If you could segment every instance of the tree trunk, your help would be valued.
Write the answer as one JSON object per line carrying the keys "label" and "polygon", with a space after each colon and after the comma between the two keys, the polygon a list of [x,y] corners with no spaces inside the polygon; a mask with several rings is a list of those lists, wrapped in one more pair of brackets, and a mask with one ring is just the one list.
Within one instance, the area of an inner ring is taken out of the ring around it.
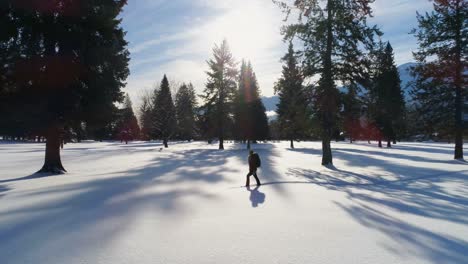
{"label": "tree trunk", "polygon": [[397,141],[394,137],[393,141],[393,145],[396,145],[397,143]]}
{"label": "tree trunk", "polygon": [[79,126],[76,132],[77,140],[78,143],[80,143],[82,142],[82,132],[80,127]]}
{"label": "tree trunk", "polygon": [[61,162],[60,151],[61,140],[60,135],[60,127],[56,125],[48,129],[46,136],[45,162],[42,168],[38,173],[62,174],[66,172]]}
{"label": "tree trunk", "polygon": [[224,150],[224,140],[221,136],[219,139],[219,150]]}
{"label": "tree trunk", "polygon": [[461,6],[457,5],[457,30],[456,34],[455,61],[455,78],[454,82],[456,91],[455,106],[455,149],[454,158],[459,160],[463,160],[463,118],[462,120],[463,110],[464,95],[462,92],[462,77],[463,65],[461,61],[462,47],[462,36],[463,22],[460,12]]}
{"label": "tree trunk", "polygon": [[250,140],[247,140],[247,149],[250,150],[251,148],[251,144]]}
{"label": "tree trunk", "polygon": [[291,138],[290,143],[290,148],[293,149],[294,149],[294,142]]}
{"label": "tree trunk", "polygon": [[164,148],[168,148],[168,139],[163,139],[163,142]]}
{"label": "tree trunk", "polygon": [[323,72],[321,84],[324,95],[322,98],[321,106],[323,113],[322,127],[323,131],[322,140],[322,165],[332,165],[333,163],[331,144],[332,132],[334,128],[334,115],[336,100],[333,89],[334,89],[333,75],[332,68],[333,68],[332,61],[333,37],[333,14],[332,10],[334,9],[333,5],[333,1],[328,0],[327,5],[327,40],[323,66]]}
{"label": "tree trunk", "polygon": [[382,148],[382,140],[380,139],[379,138],[378,143],[379,148]]}
{"label": "tree trunk", "polygon": [[387,140],[387,148],[391,148],[392,147],[391,144],[391,140]]}
{"label": "tree trunk", "polygon": [[461,85],[456,88],[456,100],[455,98],[456,104],[456,115],[455,141],[455,149],[454,158],[460,160],[464,159],[463,152],[463,126],[462,113],[463,105]]}
{"label": "tree trunk", "polygon": [[322,165],[326,166],[327,165],[332,165],[333,163],[331,147],[330,143],[330,139],[323,139],[322,142],[322,152],[323,150],[322,159]]}

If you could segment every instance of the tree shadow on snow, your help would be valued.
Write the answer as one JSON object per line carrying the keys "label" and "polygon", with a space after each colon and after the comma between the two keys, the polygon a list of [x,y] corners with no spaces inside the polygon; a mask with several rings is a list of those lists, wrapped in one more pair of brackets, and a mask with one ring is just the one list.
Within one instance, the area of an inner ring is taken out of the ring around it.
{"label": "tree shadow on snow", "polygon": [[[378,151],[357,149],[339,148],[333,148],[333,151],[338,152],[347,152],[352,154],[365,155],[379,156],[383,158],[393,158],[405,160],[409,160],[419,162],[438,163],[453,164],[456,162],[452,159],[448,160],[433,159],[426,156],[426,157],[411,155],[409,154],[395,153],[393,148],[383,148]],[[419,150],[422,151],[424,150]]]}
{"label": "tree shadow on snow", "polygon": [[0,180],[0,183],[8,183],[20,181],[30,180],[39,179],[47,177],[52,177],[56,176],[59,177],[63,176],[63,174],[45,173],[35,173],[27,176],[10,179],[4,180]]}
{"label": "tree shadow on snow", "polygon": [[10,188],[4,185],[0,185],[0,198],[4,196],[7,191],[11,190]]}
{"label": "tree shadow on snow", "polygon": [[[229,159],[247,159],[248,151],[243,148],[222,150],[204,149],[175,150],[171,152],[155,153],[155,157],[143,167],[107,174],[95,179],[88,179],[82,182],[28,190],[14,194],[20,197],[28,197],[36,202],[18,206],[7,210],[0,210],[0,221],[8,220],[9,224],[0,226],[0,244],[5,246],[0,247],[0,255],[8,262],[22,259],[22,254],[18,254],[17,250],[26,247],[29,255],[40,254],[40,249],[64,237],[88,232],[97,233],[98,239],[87,240],[82,238],[75,242],[81,245],[79,249],[69,248],[84,253],[110,242],[131,226],[135,216],[143,212],[160,212],[157,217],[168,217],[172,219],[183,219],[191,209],[187,202],[210,200],[215,201],[219,197],[207,185],[224,182],[229,183],[246,181],[244,171],[248,166],[240,168],[229,167]],[[271,149],[258,146],[258,151],[262,155],[262,171],[267,174],[262,179],[275,178],[274,169],[270,166],[275,153]],[[265,195],[257,190],[252,195],[254,204],[263,204]],[[2,182],[34,179],[30,176]],[[58,252],[59,257],[67,260],[66,252]],[[239,179],[230,177],[234,174],[239,174]],[[44,199],[44,197],[59,197],[52,199]],[[47,240],[39,239],[47,236]]]}
{"label": "tree shadow on snow", "polygon": [[[109,242],[130,226],[138,212],[155,211],[161,212],[160,216],[173,217],[177,219],[182,218],[189,209],[184,201],[191,200],[213,200],[218,197],[193,183],[189,189],[185,182],[209,184],[228,180],[223,172],[231,170],[223,166],[229,156],[228,152],[224,152],[201,149],[202,150],[190,150],[157,157],[144,167],[111,175],[111,177],[27,191],[17,194],[31,197],[35,202],[31,203],[9,210],[0,210],[0,220],[7,219],[17,219],[10,224],[0,226],[0,244],[5,246],[0,247],[0,255],[8,262],[13,262],[17,258],[21,258],[21,254],[14,254],[18,249],[28,247],[28,254],[40,254],[39,249],[48,243],[74,232],[90,230],[105,223],[109,228],[99,229],[99,239],[77,242],[84,246],[80,250],[92,250],[96,247],[101,247],[102,243]],[[44,196],[53,195],[56,199],[40,199]],[[205,166],[214,170],[199,170]],[[47,237],[46,241],[41,238]]]}
{"label": "tree shadow on snow", "polygon": [[389,250],[398,255],[413,254],[418,257],[422,256],[432,263],[462,263],[467,260],[468,241],[459,239],[411,224],[385,213],[381,207],[404,214],[447,221],[468,226],[468,193],[460,191],[450,191],[440,185],[447,181],[459,183],[465,191],[468,187],[467,170],[455,172],[440,170],[429,169],[422,167],[416,168],[398,163],[377,159],[378,155],[371,156],[357,155],[360,151],[351,150],[341,151],[335,151],[335,157],[344,161],[355,167],[375,166],[381,168],[382,172],[393,174],[391,178],[386,175],[379,174],[379,171],[371,175],[367,175],[339,169],[332,166],[327,170],[321,172],[304,169],[290,169],[288,175],[307,179],[309,183],[331,190],[345,193],[348,199],[352,201],[352,205],[336,204],[362,225],[382,232],[399,245],[404,245],[400,247],[385,246]]}

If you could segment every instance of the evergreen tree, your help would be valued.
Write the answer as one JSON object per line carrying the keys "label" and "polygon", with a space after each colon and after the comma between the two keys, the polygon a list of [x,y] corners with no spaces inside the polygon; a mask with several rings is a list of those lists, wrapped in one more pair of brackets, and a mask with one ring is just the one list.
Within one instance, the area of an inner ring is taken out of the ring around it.
{"label": "evergreen tree", "polygon": [[195,128],[196,126],[195,121],[197,105],[196,99],[195,90],[192,84],[182,84],[177,93],[175,103],[177,123],[177,130],[178,138],[184,140],[192,140],[195,136]]}
{"label": "evergreen tree", "polygon": [[357,92],[358,94],[359,86],[355,83],[351,83],[347,85],[347,93],[342,95],[343,107],[343,111],[342,115],[343,121],[343,128],[351,143],[356,140],[360,138],[361,130],[362,132],[361,123],[361,112],[362,104],[358,98]]}
{"label": "evergreen tree", "polygon": [[65,125],[78,121],[90,122],[102,118],[101,113],[106,116],[105,111],[111,111],[115,102],[120,102],[123,98],[120,90],[128,74],[128,58],[127,43],[124,39],[124,32],[120,26],[119,16],[126,1],[122,0],[108,1],[80,1],[78,7],[75,1],[58,0],[49,2],[45,5],[38,5],[33,2],[7,0],[2,2],[2,7],[9,6],[9,19],[15,22],[13,27],[9,27],[11,35],[7,45],[0,45],[0,53],[15,58],[14,67],[11,67],[12,84],[6,96],[11,105],[17,107],[7,110],[15,114],[18,121],[26,124],[29,133],[46,135],[47,140],[44,166],[39,172],[48,173],[65,173],[60,156],[60,145]]}
{"label": "evergreen tree", "polygon": [[164,74],[161,84],[160,89],[156,93],[154,100],[153,106],[152,121],[152,136],[157,139],[162,139],[165,148],[168,148],[168,140],[175,134],[176,126],[176,113],[174,103],[172,99],[171,91],[167,77]]}
{"label": "evergreen tree", "polygon": [[247,90],[251,88],[251,81],[248,77],[247,67],[247,63],[242,59],[241,68],[239,74],[239,81],[238,88],[237,92],[235,96],[234,111],[234,126],[235,130],[234,133],[234,137],[238,140],[245,142],[249,137],[249,139],[253,136],[252,121],[249,115],[249,111],[247,108],[248,100],[252,100],[250,99],[251,94],[246,94]]}
{"label": "evergreen tree", "polygon": [[374,46],[373,35],[379,33],[376,27],[370,28],[367,24],[367,18],[372,14],[370,5],[374,0],[296,0],[292,6],[282,2],[278,3],[289,14],[294,7],[301,14],[297,23],[286,27],[285,33],[287,38],[297,37],[304,43],[304,75],[308,78],[319,77],[318,85],[315,86],[315,105],[318,117],[321,123],[322,143],[322,165],[328,165],[333,163],[331,146],[330,142],[336,127],[336,119],[338,112],[339,93],[336,87],[339,81],[344,82],[358,80],[366,71],[369,65],[365,52]]}
{"label": "evergreen tree", "polygon": [[117,126],[118,132],[118,136],[121,140],[126,142],[127,144],[129,140],[134,140],[139,138],[140,134],[140,128],[136,117],[133,111],[133,108],[131,100],[128,94],[127,94],[124,101],[124,107],[120,111],[120,118],[119,122]]}
{"label": "evergreen tree", "polygon": [[288,53],[281,59],[284,63],[282,72],[282,76],[275,85],[275,93],[278,93],[279,97],[279,104],[277,105],[278,121],[278,126],[280,137],[290,140],[290,147],[294,149],[294,140],[302,139],[307,136],[308,128],[308,106],[307,97],[305,94],[305,88],[303,85],[303,78],[292,43],[289,44]]}
{"label": "evergreen tree", "polygon": [[151,131],[151,127],[152,113],[153,109],[152,102],[153,101],[152,94],[148,92],[147,92],[141,96],[141,99],[142,103],[139,110],[140,122],[141,130],[140,134],[142,139],[145,140],[149,140],[151,136],[150,137]]}
{"label": "evergreen tree", "polygon": [[239,87],[237,92],[234,112],[236,137],[241,140],[247,142],[247,148],[250,149],[251,141],[264,140],[268,139],[268,119],[266,115],[266,110],[260,97],[259,85],[251,64],[244,61],[242,61],[239,78]]}
{"label": "evergreen tree", "polygon": [[413,54],[419,64],[413,69],[414,75],[419,79],[415,99],[425,112],[431,108],[434,113],[428,116],[441,118],[449,109],[453,114],[453,133],[455,137],[455,144],[454,159],[463,159],[463,121],[462,117],[464,104],[467,100],[466,84],[467,76],[468,38],[468,2],[463,0],[434,0],[434,11],[423,15],[418,13],[417,17],[419,24],[419,28],[413,31],[418,41],[419,50]]}
{"label": "evergreen tree", "polygon": [[[405,112],[405,103],[401,87],[401,81],[399,75],[399,73],[394,61],[393,49],[388,41],[386,46],[382,50],[379,63],[375,86],[376,104],[375,122],[378,126],[383,136],[387,141],[387,147],[391,147],[391,142],[396,140],[398,128],[401,123]],[[381,148],[381,138],[379,138],[379,145]]]}
{"label": "evergreen tree", "polygon": [[231,53],[226,40],[224,40],[220,46],[216,45],[213,49],[213,58],[208,61],[209,70],[207,73],[208,77],[208,81],[202,97],[204,104],[202,108],[207,124],[205,124],[213,130],[213,134],[219,139],[219,149],[224,149],[224,140],[227,135],[228,130],[227,129],[232,122],[233,104],[234,98],[236,91],[236,81],[238,73],[234,59]]}

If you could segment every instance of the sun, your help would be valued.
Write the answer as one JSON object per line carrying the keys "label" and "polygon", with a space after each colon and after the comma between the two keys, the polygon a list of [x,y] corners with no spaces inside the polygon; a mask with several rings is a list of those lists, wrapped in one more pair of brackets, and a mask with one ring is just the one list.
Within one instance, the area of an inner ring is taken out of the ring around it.
{"label": "sun", "polygon": [[261,1],[241,1],[242,3],[227,11],[212,22],[206,35],[218,42],[223,39],[227,39],[233,55],[238,58],[243,58],[254,61],[260,60],[273,46],[277,44],[280,37],[279,30],[271,26],[274,23],[270,13],[265,11]]}

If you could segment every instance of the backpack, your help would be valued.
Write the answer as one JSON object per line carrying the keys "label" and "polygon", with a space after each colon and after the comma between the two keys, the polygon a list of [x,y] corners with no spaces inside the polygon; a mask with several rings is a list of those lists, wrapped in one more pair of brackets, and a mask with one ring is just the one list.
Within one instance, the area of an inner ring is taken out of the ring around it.
{"label": "backpack", "polygon": [[255,152],[252,156],[254,163],[257,168],[260,167],[261,167],[261,160],[258,154],[256,153]]}

